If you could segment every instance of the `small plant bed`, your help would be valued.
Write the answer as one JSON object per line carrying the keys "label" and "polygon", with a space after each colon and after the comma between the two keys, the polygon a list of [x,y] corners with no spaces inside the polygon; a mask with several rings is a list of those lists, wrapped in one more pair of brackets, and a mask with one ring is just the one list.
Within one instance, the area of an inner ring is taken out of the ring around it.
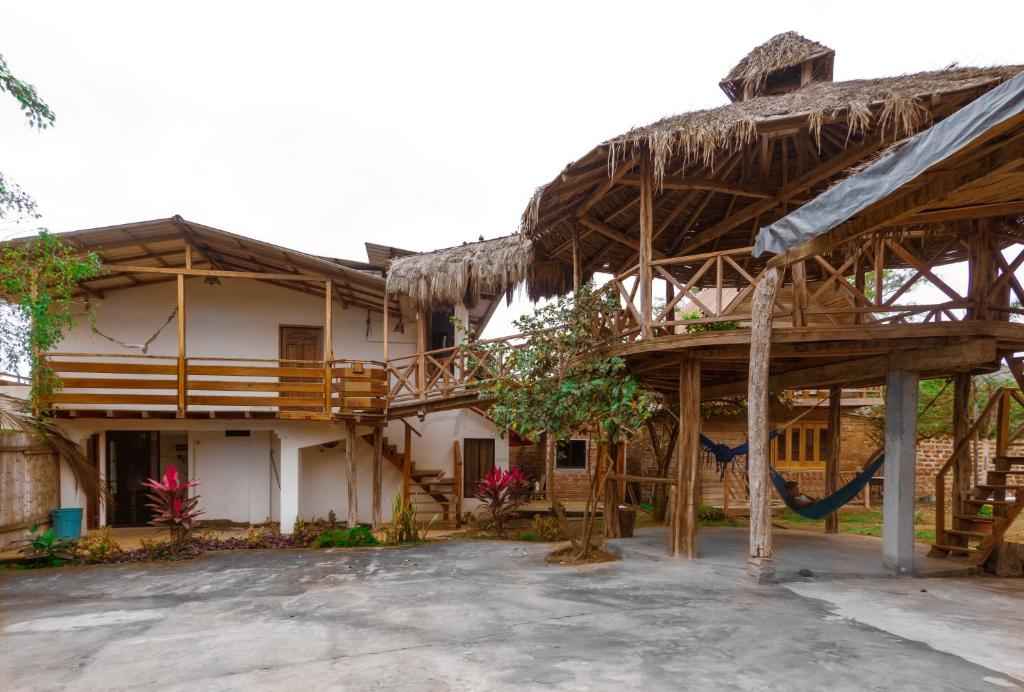
{"label": "small plant bed", "polygon": [[611,562],[619,560],[619,556],[612,553],[599,546],[592,546],[590,550],[582,557],[578,557],[579,550],[570,545],[553,551],[546,556],[546,561],[551,564],[568,565],[573,566]]}
{"label": "small plant bed", "polygon": [[[883,520],[881,508],[839,511],[839,532],[845,534],[881,537],[882,533]],[[935,514],[934,505],[930,503],[918,503],[915,512],[915,540],[928,544],[935,540],[934,519]],[[772,522],[777,528],[824,532],[825,528],[825,520],[809,520],[787,509]]]}

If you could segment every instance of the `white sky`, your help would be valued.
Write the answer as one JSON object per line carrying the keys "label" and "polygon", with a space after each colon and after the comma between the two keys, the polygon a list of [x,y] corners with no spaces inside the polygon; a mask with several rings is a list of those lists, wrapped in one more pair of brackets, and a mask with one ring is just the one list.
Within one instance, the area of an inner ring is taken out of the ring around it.
{"label": "white sky", "polygon": [[[31,131],[13,99],[0,97],[0,169],[35,197],[51,231],[64,231],[182,214],[187,219],[314,253],[364,260],[366,239],[422,251],[512,232],[533,190],[604,139],[660,117],[726,102],[716,83],[749,49],[782,31],[793,29],[836,50],[835,79],[840,80],[942,68],[955,61],[970,65],[1024,63],[1024,2],[928,3],[815,3],[549,2],[468,3],[132,2],[8,2],[0,7],[0,50],[16,75],[34,84],[58,115],[55,129]],[[520,302],[498,311],[487,335],[507,334],[509,321],[527,305]]]}

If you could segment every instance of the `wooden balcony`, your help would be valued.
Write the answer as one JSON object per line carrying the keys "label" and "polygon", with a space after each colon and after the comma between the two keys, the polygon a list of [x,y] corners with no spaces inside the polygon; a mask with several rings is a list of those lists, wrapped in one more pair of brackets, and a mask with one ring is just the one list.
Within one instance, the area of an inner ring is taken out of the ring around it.
{"label": "wooden balcony", "polygon": [[269,359],[183,358],[169,356],[50,353],[45,358],[63,384],[48,402],[59,417],[269,418],[326,420],[336,418],[383,417],[387,409],[387,370],[382,362],[345,360],[321,361],[285,361]]}

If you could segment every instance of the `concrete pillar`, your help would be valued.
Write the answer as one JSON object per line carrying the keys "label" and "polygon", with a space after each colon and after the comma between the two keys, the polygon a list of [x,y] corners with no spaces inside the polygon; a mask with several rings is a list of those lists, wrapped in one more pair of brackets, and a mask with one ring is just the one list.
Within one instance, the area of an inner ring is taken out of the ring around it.
{"label": "concrete pillar", "polygon": [[916,433],[919,376],[916,372],[898,371],[889,371],[886,394],[886,424],[884,480],[883,533],[882,537],[883,563],[890,570],[898,574],[912,574],[914,570],[914,544]]}
{"label": "concrete pillar", "polygon": [[293,532],[294,524],[299,515],[299,497],[301,465],[300,460],[300,449],[293,440],[282,437],[280,448],[280,531],[284,534],[289,534]]}

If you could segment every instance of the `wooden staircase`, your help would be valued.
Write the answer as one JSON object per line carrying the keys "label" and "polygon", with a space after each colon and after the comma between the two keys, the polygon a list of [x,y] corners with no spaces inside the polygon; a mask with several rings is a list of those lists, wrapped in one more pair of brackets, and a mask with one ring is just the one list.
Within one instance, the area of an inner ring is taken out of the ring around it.
{"label": "wooden staircase", "polygon": [[[434,525],[438,527],[456,527],[461,524],[456,510],[457,506],[455,480],[446,476],[442,469],[419,469],[413,459],[410,474],[410,500],[416,507],[418,520],[426,522],[438,514],[438,520]],[[384,436],[382,443],[382,457],[396,467],[400,472],[404,472],[404,455]],[[373,434],[362,436],[372,447],[373,443]]]}
{"label": "wooden staircase", "polygon": [[[1014,405],[1024,405],[1024,397],[1019,389],[1001,389],[990,400],[985,410],[936,476],[936,541],[928,555],[932,557],[950,557],[971,565],[982,565],[997,547],[1009,527],[1024,509],[1024,456],[1012,456],[1007,453],[1010,440],[1015,440],[1020,431],[1010,431],[1009,408]],[[983,483],[977,483],[960,498],[953,498],[952,528],[945,528],[945,494],[946,476],[958,454],[966,454],[966,442],[983,426],[997,407],[999,412],[996,428],[996,455]]]}

